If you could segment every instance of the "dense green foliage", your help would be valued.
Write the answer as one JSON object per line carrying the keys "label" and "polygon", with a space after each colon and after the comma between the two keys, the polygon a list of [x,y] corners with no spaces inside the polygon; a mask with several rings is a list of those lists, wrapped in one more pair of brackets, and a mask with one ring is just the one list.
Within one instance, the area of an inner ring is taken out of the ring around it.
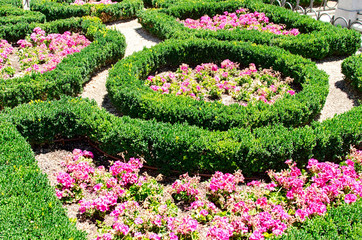
{"label": "dense green foliage", "polygon": [[232,172],[236,169],[242,169],[244,174],[248,176],[271,169],[279,170],[283,168],[285,159],[293,158],[300,166],[305,165],[310,157],[314,157],[321,161],[327,159],[331,161],[346,154],[349,150],[351,144],[359,144],[362,140],[362,124],[361,120],[362,108],[357,107],[348,112],[326,121],[294,129],[289,129],[280,125],[269,126],[253,129],[241,129],[234,128],[224,132],[207,130],[185,124],[177,124],[161,123],[154,121],[147,121],[125,117],[118,117],[98,108],[96,104],[92,104],[80,99],[65,98],[60,101],[24,104],[12,109],[3,110],[0,120],[14,123],[18,130],[28,141],[40,143],[50,141],[59,136],[66,137],[87,136],[93,141],[99,144],[100,148],[111,154],[126,153],[126,157],[142,156],[147,160],[147,164],[161,168],[165,170],[176,169],[183,172],[188,171],[213,172],[217,170],[228,172]]}
{"label": "dense green foliage", "polygon": [[[287,126],[297,126],[311,121],[321,110],[328,92],[328,76],[317,68],[315,64],[309,60],[291,54],[278,48],[239,42],[211,41],[198,39],[182,41],[167,41],[154,47],[135,54],[117,63],[110,72],[107,87],[111,99],[115,106],[124,114],[134,117],[149,119],[153,118],[165,122],[186,122],[209,129],[227,130],[232,127],[257,127],[281,123]],[[294,77],[294,85],[302,86],[303,90],[294,96],[288,95],[279,100],[275,104],[269,105],[262,102],[251,104],[246,107],[236,104],[228,106],[218,102],[196,101],[192,98],[170,94],[163,94],[154,91],[144,84],[144,80],[158,69],[171,68],[186,63],[192,65],[210,62],[219,63],[225,59],[229,59],[234,62],[238,62],[247,67],[251,62],[263,68],[271,68],[281,72],[286,76]]]}
{"label": "dense green foliage", "polygon": [[143,9],[143,0],[124,0],[116,4],[105,4],[93,5],[89,4],[83,5],[71,5],[68,3],[61,3],[53,1],[47,0],[31,0],[31,10],[41,12],[46,15],[47,20],[50,21],[58,19],[68,18],[72,17],[93,16],[99,17],[103,22],[109,22],[123,19],[127,19],[131,18],[135,16],[137,12]]}
{"label": "dense green foliage", "polygon": [[[195,37],[208,39],[213,38],[221,40],[231,40],[246,41],[280,47],[288,50],[293,53],[301,55],[309,58],[320,59],[334,55],[349,55],[357,51],[361,43],[360,35],[357,31],[339,28],[324,22],[314,20],[308,16],[304,16],[283,8],[268,4],[264,4],[258,1],[230,0],[222,2],[188,2],[181,4],[172,5],[168,8],[160,9],[149,9],[144,11],[139,14],[139,20],[145,29],[162,39],[175,38],[186,38]],[[256,11],[265,13],[270,20],[275,23],[285,24],[287,28],[297,28],[302,33],[297,36],[292,36],[276,35],[272,33],[249,30],[236,29],[232,31],[228,30],[220,30],[216,31],[191,29],[184,27],[177,19],[191,18],[196,19],[206,14],[210,16],[223,13],[225,11],[232,12],[241,7],[247,8],[252,12]]]}
{"label": "dense green foliage", "polygon": [[0,23],[1,25],[14,24],[21,22],[25,23],[24,24],[28,23],[37,22],[42,22],[42,24],[45,20],[45,15],[39,12],[25,10],[15,7],[12,5],[5,4],[0,6]]}
{"label": "dense green foliage", "polygon": [[300,229],[293,228],[288,231],[287,235],[283,235],[277,239],[294,240],[319,240],[326,239],[330,240],[345,239],[362,239],[362,201],[360,200],[352,204],[345,204],[336,208],[330,209],[326,215],[322,216],[318,216],[312,219],[308,220],[302,225]]}
{"label": "dense green foliage", "polygon": [[22,24],[23,28],[17,28],[21,24],[13,25],[14,28],[8,30],[13,33],[12,40],[21,38],[28,33],[31,33],[34,27],[40,27],[48,33],[61,32],[68,30],[84,33],[87,37],[93,41],[90,45],[79,52],[67,57],[52,71],[46,72],[42,74],[38,73],[22,77],[4,80],[0,78],[0,108],[7,106],[12,106],[38,99],[51,99],[58,98],[62,95],[76,95],[82,91],[83,84],[88,81],[94,72],[102,67],[114,62],[123,57],[125,50],[125,39],[123,35],[117,31],[108,29],[96,18],[84,17],[86,18],[74,18],[55,21],[43,24]]}
{"label": "dense green foliage", "polygon": [[26,239],[42,239],[46,240],[71,239],[86,239],[86,234],[77,230],[74,224],[71,224],[61,204],[58,200],[55,195],[54,189],[49,186],[47,176],[41,173],[30,146],[11,123],[1,121],[0,124],[0,212],[0,238],[17,240]]}
{"label": "dense green foliage", "polygon": [[12,5],[18,8],[21,8],[23,5],[23,1],[21,0],[0,0],[0,4],[1,6],[6,5]]}
{"label": "dense green foliage", "polygon": [[342,64],[342,72],[346,77],[348,79],[351,81],[353,86],[358,90],[362,92],[362,55],[360,54],[358,55],[352,56],[344,60]]}

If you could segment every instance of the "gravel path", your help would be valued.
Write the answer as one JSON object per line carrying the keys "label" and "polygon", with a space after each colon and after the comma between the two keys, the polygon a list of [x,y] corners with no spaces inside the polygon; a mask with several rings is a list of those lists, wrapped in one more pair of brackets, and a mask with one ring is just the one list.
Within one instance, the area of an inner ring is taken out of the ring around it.
{"label": "gravel path", "polygon": [[[151,47],[155,45],[160,42],[160,40],[152,36],[143,29],[136,19],[135,20],[119,21],[108,26],[108,28],[113,28],[119,31],[126,36],[126,40],[127,46],[125,56],[128,56],[137,51],[141,50],[145,47]],[[110,66],[100,71],[91,78],[91,79],[84,87],[83,93],[80,96],[84,98],[94,99],[97,103],[99,107],[103,107],[113,114],[118,115],[117,111],[112,105],[107,95],[106,84],[106,80],[108,75],[108,71],[112,67]]]}
{"label": "gravel path", "polygon": [[351,86],[344,81],[344,76],[341,72],[341,65],[345,57],[343,58],[332,57],[321,61],[317,61],[317,67],[321,70],[325,71],[329,76],[329,93],[326,100],[325,104],[320,114],[316,120],[321,121],[329,118],[333,118],[335,114],[340,114],[345,112],[358,105],[358,95],[351,87]]}

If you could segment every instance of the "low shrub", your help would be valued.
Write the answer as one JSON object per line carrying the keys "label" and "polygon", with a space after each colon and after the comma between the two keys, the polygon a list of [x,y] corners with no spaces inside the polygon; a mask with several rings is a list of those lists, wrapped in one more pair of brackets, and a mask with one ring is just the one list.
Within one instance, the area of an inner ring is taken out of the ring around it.
{"label": "low shrub", "polygon": [[286,235],[282,235],[279,239],[291,240],[304,239],[310,240],[319,239],[317,240],[326,239],[362,239],[362,225],[361,221],[362,209],[362,200],[358,200],[357,202],[350,204],[345,204],[336,208],[329,209],[328,213],[323,216],[318,216],[312,219],[307,220],[301,227],[301,229],[293,228],[288,231]]}
{"label": "low shrub", "polygon": [[362,142],[362,124],[361,120],[362,108],[357,106],[348,112],[326,121],[294,129],[289,129],[280,125],[276,125],[257,128],[252,131],[248,129],[234,128],[224,132],[207,130],[184,124],[178,124],[160,123],[153,120],[147,121],[125,117],[118,117],[98,108],[96,104],[81,99],[65,97],[59,101],[41,102],[34,102],[27,104],[23,104],[13,109],[5,109],[0,115],[0,120],[13,123],[21,134],[31,143],[43,143],[59,137],[70,138],[80,136],[87,136],[109,154],[116,155],[122,152],[128,157],[143,156],[149,165],[161,168],[163,171],[176,170],[183,172],[188,171],[213,172],[217,171],[232,172],[238,169],[243,170],[243,174],[248,176],[271,169],[280,170],[283,166],[282,162],[286,159],[292,159],[296,161],[299,167],[305,166],[309,158],[314,157],[319,160],[338,161],[338,157],[342,157],[349,151],[350,145],[355,145]]}
{"label": "low shrub", "polygon": [[11,37],[11,40],[16,40],[31,32],[35,27],[39,27],[49,33],[63,32],[67,30],[74,32],[79,32],[85,34],[87,38],[93,41],[90,45],[79,52],[72,55],[63,60],[54,70],[43,74],[39,73],[11,79],[0,79],[0,108],[7,106],[13,107],[21,103],[29,102],[30,100],[41,99],[51,99],[58,98],[62,95],[76,95],[82,91],[82,85],[89,80],[91,76],[94,72],[102,67],[114,62],[123,57],[125,50],[125,39],[123,35],[117,31],[108,29],[96,18],[87,17],[83,18],[74,18],[50,22],[43,24],[19,24],[7,29],[10,34],[5,36]]}
{"label": "low shrub", "polygon": [[0,5],[11,5],[17,8],[22,8],[23,6],[23,1],[21,0],[0,0]]}
{"label": "low shrub", "polygon": [[[211,40],[193,39],[183,41],[169,40],[150,49],[146,49],[118,62],[110,72],[107,82],[107,88],[111,101],[122,113],[130,116],[156,120],[173,123],[186,121],[191,124],[211,129],[226,130],[232,127],[257,127],[282,123],[286,126],[296,126],[311,121],[321,110],[328,92],[328,78],[325,73],[317,69],[315,63],[277,48],[240,42],[231,42]],[[248,67],[251,62],[263,68],[271,68],[293,78],[296,85],[302,86],[303,90],[293,96],[285,96],[271,105],[260,102],[246,106],[235,104],[227,106],[217,102],[198,101],[184,96],[178,96],[156,92],[145,85],[144,80],[153,72],[166,67],[176,67],[183,63],[194,65],[209,62],[219,63],[226,58]]]}
{"label": "low shrub", "polygon": [[12,5],[5,4],[0,6],[0,24],[4,25],[11,24],[15,24],[21,22],[26,23],[39,22],[44,23],[45,19],[45,15],[39,12],[29,11],[25,10],[15,7]]}
{"label": "low shrub", "polygon": [[0,239],[50,239],[54,240],[59,239],[86,239],[86,233],[78,231],[75,226],[69,220],[61,204],[55,196],[54,189],[50,187],[48,178],[40,171],[30,146],[17,130],[15,126],[7,122],[0,122],[0,216]]}
{"label": "low shrub", "polygon": [[362,92],[362,54],[357,54],[359,55],[352,56],[344,60],[342,64],[342,72],[346,77],[358,91]]}
{"label": "low shrub", "polygon": [[64,3],[48,0],[31,0],[31,10],[36,11],[43,13],[46,17],[48,21],[73,17],[91,16],[95,16],[100,18],[104,23],[123,19],[127,19],[135,17],[136,13],[142,9],[143,9],[143,0],[123,0],[118,3],[114,4],[104,4],[94,5],[90,4],[82,5],[71,5],[68,3]]}
{"label": "low shrub", "polygon": [[[182,4],[171,5],[169,8],[157,9],[149,9],[139,13],[139,20],[143,27],[153,34],[162,39],[175,38],[188,38],[193,37],[209,39],[214,38],[221,40],[229,40],[248,41],[260,44],[265,44],[275,46],[286,49],[293,53],[301,55],[308,58],[319,59],[334,55],[350,55],[358,50],[361,42],[359,33],[353,30],[343,29],[324,22],[314,20],[308,16],[301,15],[283,8],[268,4],[264,4],[259,1],[255,1],[229,0],[231,1],[216,2],[212,1],[208,2],[186,2]],[[187,18],[197,19],[205,15],[213,16],[217,14],[221,14],[226,11],[233,12],[240,8],[247,8],[251,12],[264,12],[271,22],[279,24],[285,24],[286,28],[296,28],[302,33],[297,36],[292,36],[276,35],[271,33],[252,30],[248,30],[236,29],[232,31],[228,30],[220,30],[216,31],[192,29],[187,28],[177,21],[177,19],[183,20]]]}

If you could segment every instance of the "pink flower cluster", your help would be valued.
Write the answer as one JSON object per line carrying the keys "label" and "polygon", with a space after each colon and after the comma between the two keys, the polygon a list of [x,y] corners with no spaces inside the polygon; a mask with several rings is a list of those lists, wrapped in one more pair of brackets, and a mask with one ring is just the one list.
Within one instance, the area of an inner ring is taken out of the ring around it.
{"label": "pink flower cluster", "polygon": [[195,20],[188,18],[185,20],[180,21],[186,27],[193,29],[206,29],[214,31],[224,29],[232,30],[236,28],[261,31],[268,32],[279,35],[291,35],[295,36],[299,34],[298,29],[285,30],[283,25],[277,24],[270,22],[268,17],[266,17],[264,13],[255,12],[253,13],[248,13],[246,9],[240,8],[234,13],[230,13],[226,12],[222,15],[217,15],[212,18],[206,15],[199,19]]}
{"label": "pink flower cluster", "polygon": [[327,211],[327,207],[331,202],[343,199],[347,203],[355,202],[357,200],[357,196],[362,198],[362,192],[361,175],[357,173],[354,166],[356,163],[349,159],[345,163],[346,165],[340,165],[328,162],[319,162],[315,159],[310,159],[307,168],[312,176],[308,177],[306,174],[302,174],[299,168],[296,167],[296,164],[288,160],[287,163],[291,169],[278,173],[271,171],[269,173],[270,177],[275,180],[275,182],[286,190],[286,198],[294,202],[297,208],[295,215],[303,221],[308,217],[314,215],[322,215]]}
{"label": "pink flower cluster", "polygon": [[[173,198],[169,196],[170,191],[164,191],[167,187],[163,187],[154,179],[146,175],[143,177],[139,176],[139,170],[142,166],[142,161],[133,158],[127,163],[116,162],[110,168],[109,172],[102,166],[92,171],[85,165],[80,164],[85,162],[89,163],[91,154],[85,151],[75,150],[73,157],[68,159],[64,165],[72,170],[58,174],[58,181],[61,186],[69,190],[71,197],[74,190],[78,190],[74,187],[81,181],[87,185],[83,188],[98,196],[91,200],[81,199],[79,211],[89,216],[96,216],[103,219],[107,214],[114,217],[112,225],[103,229],[103,234],[96,237],[97,240],[105,240],[122,238],[129,239],[168,239],[172,240],[185,239],[204,239],[213,240],[242,239],[261,240],[267,237],[278,236],[284,233],[288,228],[316,215],[323,215],[329,207],[338,205],[344,202],[350,204],[362,197],[362,151],[352,149],[351,153],[346,161],[340,165],[328,162],[319,162],[314,159],[310,159],[306,171],[302,171],[290,160],[286,161],[290,169],[279,172],[269,171],[272,182],[266,183],[259,181],[251,181],[245,186],[243,174],[239,170],[233,174],[228,173],[216,172],[208,182],[201,183],[198,177],[191,177],[187,174],[182,175],[169,187],[174,194],[183,192],[193,194],[196,200],[192,202],[185,202],[188,206],[182,211],[173,202]],[[79,177],[74,177],[74,172],[79,170],[85,171],[89,178]],[[138,179],[133,181],[122,179],[125,174],[126,179]],[[128,178],[130,173],[137,177]]]}
{"label": "pink flower cluster", "polygon": [[18,53],[22,69],[27,73],[36,72],[44,73],[44,72],[53,70],[66,56],[80,51],[91,43],[85,36],[75,33],[71,33],[68,31],[63,34],[50,34],[46,35],[45,31],[38,27],[34,28],[34,29],[32,34],[24,39],[17,42],[20,46]]}
{"label": "pink flower cluster", "polygon": [[13,53],[14,49],[6,40],[0,40],[0,78],[2,78],[6,79],[12,76],[11,75],[12,70],[9,63],[9,56]]}
{"label": "pink flower cluster", "polygon": [[290,78],[282,79],[280,73],[269,69],[257,70],[255,64],[251,63],[248,68],[239,69],[239,64],[226,59],[221,64],[220,69],[215,63],[204,63],[197,66],[193,69],[186,64],[182,64],[175,73],[171,72],[162,73],[155,76],[149,76],[146,81],[146,85],[149,85],[152,90],[165,94],[172,94],[192,97],[197,100],[206,99],[213,100],[219,98],[224,94],[231,95],[235,101],[241,101],[240,104],[245,106],[249,102],[262,101],[269,104],[273,103],[280,97],[285,94],[295,95],[295,93],[288,84],[294,81]]}
{"label": "pink flower cluster", "polygon": [[90,158],[93,158],[93,154],[91,152],[74,149],[73,152],[73,157],[68,157],[62,165],[66,167],[66,172],[61,172],[57,173],[57,183],[56,194],[59,199],[63,199],[63,197],[65,201],[71,201],[73,197],[78,200],[83,196],[83,192],[87,185],[91,181],[91,177],[95,174],[95,169],[91,166],[91,162]]}
{"label": "pink flower cluster", "polygon": [[108,0],[92,1],[87,1],[79,0],[75,0],[73,4],[72,2],[72,5],[77,5],[92,4],[115,4],[118,2],[112,2],[112,0]]}
{"label": "pink flower cluster", "polygon": [[180,176],[180,179],[175,181],[172,185],[173,192],[172,190],[171,194],[174,194],[175,199],[179,200],[183,200],[187,202],[192,202],[196,200],[199,192],[196,188],[199,183],[200,178],[198,177],[190,177],[187,172],[186,174]]}

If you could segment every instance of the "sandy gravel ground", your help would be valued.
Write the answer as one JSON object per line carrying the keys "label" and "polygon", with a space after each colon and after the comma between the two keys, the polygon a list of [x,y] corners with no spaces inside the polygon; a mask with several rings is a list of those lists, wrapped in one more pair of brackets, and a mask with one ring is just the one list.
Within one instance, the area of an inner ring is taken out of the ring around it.
{"label": "sandy gravel ground", "polygon": [[358,105],[358,98],[361,99],[357,92],[344,80],[344,76],[341,72],[341,65],[345,57],[332,57],[321,61],[317,61],[317,67],[321,70],[325,71],[329,76],[329,93],[326,100],[325,104],[322,110],[320,116],[315,120],[322,121],[329,118],[333,118],[335,114],[340,114],[345,112]]}

